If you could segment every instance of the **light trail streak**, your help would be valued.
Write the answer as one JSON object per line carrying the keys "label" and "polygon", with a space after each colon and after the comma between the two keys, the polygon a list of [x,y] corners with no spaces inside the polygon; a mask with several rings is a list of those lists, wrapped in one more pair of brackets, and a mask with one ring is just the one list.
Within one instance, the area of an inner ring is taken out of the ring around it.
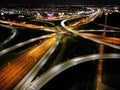
{"label": "light trail streak", "polygon": [[24,90],[24,88],[28,85],[30,84],[28,83],[32,83],[31,82],[35,77],[44,64],[46,63],[48,59],[52,54],[55,50],[59,43],[61,38],[61,33],[59,32],[61,32],[59,27],[56,27],[58,31],[57,35],[59,36],[57,37],[56,41],[46,53],[38,62],[37,64],[36,62],[36,64],[29,72],[17,85],[14,89],[15,90]]}
{"label": "light trail streak", "polygon": [[114,53],[110,54],[101,54],[103,55],[99,54],[95,54],[86,56],[77,57],[64,62],[57,65],[53,67],[44,73],[39,77],[32,82],[29,86],[24,89],[25,90],[39,90],[52,79],[56,76],[60,74],[62,72],[70,68],[71,67],[78,65],[78,64],[86,62],[91,61],[102,59],[117,59],[118,58],[119,59],[120,58],[120,54]]}
{"label": "light trail streak", "polygon": [[31,24],[20,23],[11,21],[8,21],[0,20],[1,24],[2,23],[13,25],[24,27],[38,29],[42,29],[46,31],[54,32],[58,31],[54,28],[42,26]]}
{"label": "light trail streak", "polygon": [[[0,70],[0,89],[5,90],[11,89],[12,88],[23,78],[36,63],[38,60],[39,62],[40,57],[41,59],[42,57],[46,52],[52,45],[55,42],[56,38],[54,37],[49,39],[48,39],[43,42],[38,44],[38,45],[31,47],[31,49],[26,52],[25,53],[21,55],[12,62],[11,61],[10,65],[5,66],[4,68]],[[30,54],[28,54],[32,51],[33,51],[34,48],[36,50]]]}
{"label": "light trail streak", "polygon": [[[93,13],[88,16],[82,18],[76,22],[73,23],[69,25],[70,28],[75,29],[79,26],[82,25],[86,24],[92,21],[97,17],[98,17],[101,12],[101,10],[99,8],[97,11]],[[66,19],[69,20],[73,20],[71,19]],[[64,21],[64,20],[63,19],[63,21]]]}
{"label": "light trail streak", "polygon": [[2,42],[0,46],[2,47],[13,39],[14,39],[17,33],[17,30],[15,28],[3,25],[0,24],[0,26],[1,26],[11,29],[11,33],[13,33],[3,42]]}
{"label": "light trail streak", "polygon": [[7,53],[20,47],[30,43],[34,42],[38,40],[45,39],[52,37],[56,35],[56,33],[51,34],[47,35],[46,35],[35,38],[30,39],[26,41],[19,43],[13,46],[3,50],[0,52],[0,56],[1,56]]}
{"label": "light trail streak", "polygon": [[69,20],[63,20],[61,23],[61,24],[64,28],[70,32],[72,32],[74,34],[84,38],[95,42],[98,43],[106,45],[117,49],[120,49],[120,46],[113,44],[105,42],[95,38],[91,37],[88,36],[78,32],[78,31],[73,30],[69,28],[65,25],[65,22]]}
{"label": "light trail streak", "polygon": [[111,28],[116,30],[120,30],[120,28],[118,27],[111,26],[107,25],[101,24],[94,22],[96,24],[100,26],[106,26],[107,28]]}
{"label": "light trail streak", "polygon": [[[69,68],[79,64],[82,63],[94,60],[101,59],[116,58],[120,58],[120,54],[115,54],[117,53],[111,54],[95,54],[86,56],[78,57],[62,63],[53,67],[46,72],[37,79],[31,83],[31,82],[36,75],[44,64],[45,64],[56,48],[59,43],[61,38],[61,34],[68,33],[66,32],[60,32],[59,29],[52,27],[52,28],[46,27],[30,24],[21,23],[17,23],[9,21],[1,21],[0,19],[0,22],[13,25],[30,28],[41,29],[42,29],[46,31],[56,32],[50,35],[46,35],[28,40],[24,42],[18,44],[14,46],[4,50],[0,52],[0,56],[5,54],[17,48],[27,44],[41,39],[50,38],[50,39],[44,41],[43,43],[33,47],[27,52],[19,57],[12,63],[11,63],[0,71],[0,84],[1,82],[0,89],[7,89],[15,87],[12,85],[18,85],[13,89],[16,90],[38,90],[42,88],[45,84],[57,75]],[[120,44],[120,40],[119,38],[109,37],[102,37],[99,35],[92,34],[88,33],[80,33],[82,32],[88,32],[86,31],[82,30],[78,31],[74,31],[65,25],[65,23],[67,20],[63,20],[61,23],[61,24],[67,31],[84,38],[87,39],[91,40],[98,43],[102,44],[118,49],[120,49],[120,46],[116,45],[113,45],[116,44]],[[73,29],[78,25],[83,25],[88,23],[92,21],[99,15],[101,11],[98,8],[98,11],[92,14],[90,14],[90,17],[85,17],[87,18],[82,20],[84,21],[78,20],[80,21],[75,23],[70,27],[74,27]],[[89,32],[95,32],[95,30],[90,30]],[[114,30],[110,30],[112,31],[107,31],[110,32],[114,32]],[[103,31],[104,30],[99,30],[99,32]],[[2,86],[7,85],[4,87]],[[112,44],[110,43],[114,43],[114,44]],[[115,41],[110,41],[113,40]],[[71,19],[67,19],[69,20]],[[13,78],[15,79],[12,79]]]}
{"label": "light trail streak", "polygon": [[105,29],[107,30],[101,30],[103,29],[99,30],[89,29],[87,30],[80,30],[77,32],[102,32],[106,31],[107,32],[112,32],[110,33],[115,32],[116,32],[120,33],[120,31],[116,30],[111,30]]}
{"label": "light trail streak", "polygon": [[88,36],[99,39],[103,41],[115,44],[120,45],[120,38],[110,37],[103,36],[94,34],[87,33],[83,33],[84,35]]}

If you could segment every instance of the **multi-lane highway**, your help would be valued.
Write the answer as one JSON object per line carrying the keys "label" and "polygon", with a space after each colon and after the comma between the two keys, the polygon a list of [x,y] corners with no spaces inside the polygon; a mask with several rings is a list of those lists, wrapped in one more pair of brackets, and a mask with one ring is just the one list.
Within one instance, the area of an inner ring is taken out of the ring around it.
{"label": "multi-lane highway", "polygon": [[[9,63],[7,65],[0,69],[0,89],[3,90],[7,90],[11,89],[18,90],[37,90],[41,89],[44,85],[56,76],[62,72],[69,68],[77,65],[81,63],[90,61],[94,60],[103,59],[115,59],[120,58],[120,54],[116,53],[108,54],[100,54],[86,55],[74,58],[68,61],[66,61],[60,64],[53,67],[48,70],[38,78],[34,80],[33,80],[36,76],[39,71],[44,65],[60,43],[62,42],[63,44],[62,40],[66,35],[77,36],[81,37],[88,40],[93,41],[98,44],[102,44],[116,49],[119,50],[120,48],[120,38],[111,36],[111,37],[94,34],[91,32],[115,32],[119,33],[119,30],[76,30],[81,26],[87,24],[92,21],[93,21],[102,13],[101,9],[96,9],[98,10],[91,9],[91,12],[87,12],[87,15],[83,15],[86,17],[76,16],[68,19],[68,18],[61,21],[61,23],[59,26],[55,26],[53,23],[53,27],[46,26],[42,25],[38,25],[16,22],[4,20],[0,20],[0,23],[6,25],[8,26],[6,27],[11,27],[17,26],[35,29],[51,32],[52,34],[45,35],[27,40],[23,42],[17,44],[13,46],[0,51],[0,56],[4,55],[5,54],[18,48],[28,44],[36,41],[41,40],[42,41],[38,43],[27,49],[27,51],[26,51],[17,57],[13,59],[11,59]],[[15,35],[17,30],[15,28],[10,38],[14,38]],[[12,39],[8,39],[7,42],[5,39],[4,44]],[[75,22],[71,22],[72,19]],[[65,24],[68,23],[70,24]]]}
{"label": "multi-lane highway", "polygon": [[29,72],[17,85],[14,89],[15,90],[23,90],[26,86],[30,84],[31,82],[36,76],[39,71],[44,65],[52,54],[55,50],[59,44],[61,39],[61,32],[60,34],[61,31],[59,27],[56,27],[58,31],[57,35],[56,40],[49,50],[47,52],[46,50],[45,56],[44,54],[40,61],[39,60],[36,64]]}
{"label": "multi-lane highway", "polygon": [[[31,83],[27,86],[24,88],[27,90],[38,90],[42,88],[46,83],[52,79],[57,75],[67,69],[71,67],[80,63],[89,61],[90,60],[106,59],[111,58],[120,58],[120,54],[105,54],[103,55],[99,54],[97,55],[98,54],[94,55],[86,56],[76,58],[69,61],[64,62],[61,64],[57,65],[49,70]],[[98,35],[87,33],[81,33],[77,31],[71,29],[77,29],[75,28],[79,25],[82,25],[87,23],[91,21],[97,17],[94,16],[99,15],[97,11],[97,15],[96,13],[93,15],[84,19],[81,19],[81,20],[74,23],[75,24],[70,24],[70,26],[66,26],[65,23],[68,20],[63,20],[61,23],[62,26],[67,30],[73,33],[74,34],[85,38],[96,42],[99,43],[103,43],[101,44],[107,45],[114,48],[120,49],[120,47],[118,46],[120,43],[120,38],[110,37],[104,37],[100,35]],[[92,31],[96,31],[98,30],[94,30]],[[97,40],[98,38],[98,42]],[[91,37],[93,38],[90,38]]]}
{"label": "multi-lane highway", "polygon": [[34,46],[27,50],[28,51],[24,53],[17,58],[12,62],[8,63],[10,64],[4,67],[4,68],[0,70],[0,89],[3,90],[7,90],[15,86],[29,71],[37,62],[46,52],[52,45],[56,40],[56,37],[52,37],[52,38],[45,40],[44,41],[39,43],[35,46]]}

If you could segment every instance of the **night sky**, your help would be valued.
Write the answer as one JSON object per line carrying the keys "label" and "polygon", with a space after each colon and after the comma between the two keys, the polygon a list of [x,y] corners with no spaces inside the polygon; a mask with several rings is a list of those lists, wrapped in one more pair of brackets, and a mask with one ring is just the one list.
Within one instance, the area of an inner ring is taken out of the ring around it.
{"label": "night sky", "polygon": [[36,5],[34,4],[40,5],[44,4],[47,5],[51,4],[56,5],[62,5],[60,4],[64,5],[68,4],[69,5],[79,5],[86,4],[95,5],[93,4],[98,5],[105,5],[103,4],[108,5],[120,5],[120,0],[0,0],[0,4],[27,4]]}

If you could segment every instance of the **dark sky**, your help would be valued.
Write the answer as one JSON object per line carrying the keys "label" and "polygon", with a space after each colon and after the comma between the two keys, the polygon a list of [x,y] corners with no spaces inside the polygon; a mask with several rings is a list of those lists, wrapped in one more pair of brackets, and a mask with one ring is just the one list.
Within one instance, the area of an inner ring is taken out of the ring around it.
{"label": "dark sky", "polygon": [[63,4],[73,4],[71,5],[75,4],[79,5],[84,4],[93,4],[97,5],[95,4],[100,5],[107,4],[107,5],[111,4],[109,5],[113,4],[111,5],[115,4],[120,5],[120,0],[0,0],[0,4],[31,4],[31,5],[35,4],[33,5],[38,4],[38,5],[45,4],[56,4],[54,5]]}

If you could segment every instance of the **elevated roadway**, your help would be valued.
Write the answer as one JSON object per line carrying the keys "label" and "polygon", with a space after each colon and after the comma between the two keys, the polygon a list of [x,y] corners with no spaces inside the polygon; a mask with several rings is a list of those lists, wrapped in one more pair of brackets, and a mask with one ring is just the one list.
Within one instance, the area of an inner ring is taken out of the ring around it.
{"label": "elevated roadway", "polygon": [[[35,41],[43,39],[47,39],[40,43],[35,45],[36,46],[31,47],[28,51],[24,53],[14,60],[12,61],[14,62],[9,62],[8,66],[6,66],[0,70],[0,89],[4,90],[13,88],[19,81],[20,83],[15,87],[18,89],[20,88],[22,90],[21,88],[30,82],[31,82],[32,79],[35,78],[36,75],[44,64],[46,63],[48,59],[54,51],[58,44],[59,44],[61,36],[60,29],[59,27],[55,26],[56,25],[49,23],[54,26],[52,27],[47,27],[41,26],[30,24],[18,23],[10,21],[4,21],[0,20],[1,23],[3,23],[18,26],[30,28],[40,29],[44,29],[43,30],[52,32],[54,33],[53,34],[45,35],[40,37],[34,38],[31,39],[17,44],[0,52],[0,56],[1,56],[15,49],[23,46],[29,43],[35,42]],[[56,33],[53,32],[58,32]],[[4,74],[7,73],[6,75]],[[22,82],[21,80],[22,78]],[[25,74],[22,74],[23,73]]]}
{"label": "elevated roadway", "polygon": [[60,28],[56,26],[57,30],[58,30],[56,40],[49,50],[47,51],[45,55],[43,55],[43,56],[36,64],[28,73],[15,87],[14,90],[24,90],[24,86],[25,87],[31,83],[31,82],[36,76],[39,71],[42,67],[47,61],[52,54],[53,53],[60,42],[61,38],[61,33],[59,32],[61,32]]}
{"label": "elevated roadway", "polygon": [[[111,47],[118,49],[120,49],[120,46],[110,43],[108,43],[113,41],[111,40],[112,41],[109,40],[109,42],[102,41],[104,39],[101,40],[90,36],[90,34],[86,34],[86,35],[82,33],[79,32],[81,31],[76,30],[76,27],[80,26],[78,25],[83,25],[90,22],[90,21],[95,19],[101,12],[102,11],[98,9],[98,11],[97,11],[93,14],[91,14],[95,16],[93,17],[91,17],[91,15],[87,17],[86,18],[84,21],[84,22],[79,21],[75,23],[79,23],[77,24],[72,24],[73,25],[75,26],[71,28],[71,24],[70,27],[69,24],[67,27],[66,22],[72,19],[67,19],[62,21],[61,24],[61,26],[65,28],[67,31],[79,36],[89,40],[93,41],[97,43],[103,44],[108,46]],[[97,35],[92,35],[95,36]],[[102,35],[101,37],[103,38]],[[90,20],[89,18],[90,16]],[[113,39],[112,37],[111,39]],[[118,37],[117,39],[119,39]],[[108,40],[107,39],[107,41],[108,41]]]}
{"label": "elevated roadway", "polygon": [[85,56],[77,57],[70,60],[66,61],[51,68],[39,77],[32,82],[27,86],[23,89],[26,90],[38,90],[42,89],[42,87],[46,84],[52,79],[56,76],[60,74],[62,72],[70,68],[71,67],[78,65],[78,64],[86,62],[91,61],[102,59],[115,59],[120,58],[120,54],[114,53],[110,53],[112,54],[106,54],[100,55],[102,54],[96,54]]}
{"label": "elevated roadway", "polygon": [[[0,56],[5,54],[8,52],[32,42],[43,39],[47,39],[43,41],[32,47],[26,52],[21,55],[15,59],[7,66],[6,66],[0,70],[0,89],[5,90],[13,88],[15,90],[38,90],[40,89],[48,82],[53,78],[62,72],[69,68],[79,64],[82,63],[94,60],[102,59],[106,59],[113,58],[113,59],[120,58],[120,54],[115,53],[107,54],[96,54],[85,56],[77,57],[70,60],[62,63],[53,67],[47,71],[42,75],[38,78],[33,81],[32,81],[35,77],[44,64],[46,63],[48,59],[52,54],[56,48],[59,43],[61,39],[61,33],[65,33],[60,31],[61,28],[59,27],[48,27],[30,24],[20,23],[18,23],[10,21],[6,21],[0,20],[0,24],[1,23],[12,25],[29,28],[40,29],[44,29],[42,30],[53,32],[53,34],[43,36],[31,39],[4,50],[0,52]],[[61,22],[61,25],[64,29],[65,32],[75,35],[77,35],[86,39],[93,41],[97,43],[103,44],[117,49],[120,49],[120,38],[110,37],[102,37],[102,36],[89,33],[87,32],[95,32],[95,30],[88,31],[80,30],[76,30],[76,27],[86,24],[92,21],[96,18],[101,14],[101,10],[99,8],[97,11],[91,14],[85,18],[83,18],[74,23],[70,24],[71,25],[66,25],[66,22],[70,22],[68,21],[72,19],[68,19],[64,20]],[[114,31],[113,29],[113,32],[120,32],[118,31]],[[103,30],[97,30],[100,31],[105,31]]]}

